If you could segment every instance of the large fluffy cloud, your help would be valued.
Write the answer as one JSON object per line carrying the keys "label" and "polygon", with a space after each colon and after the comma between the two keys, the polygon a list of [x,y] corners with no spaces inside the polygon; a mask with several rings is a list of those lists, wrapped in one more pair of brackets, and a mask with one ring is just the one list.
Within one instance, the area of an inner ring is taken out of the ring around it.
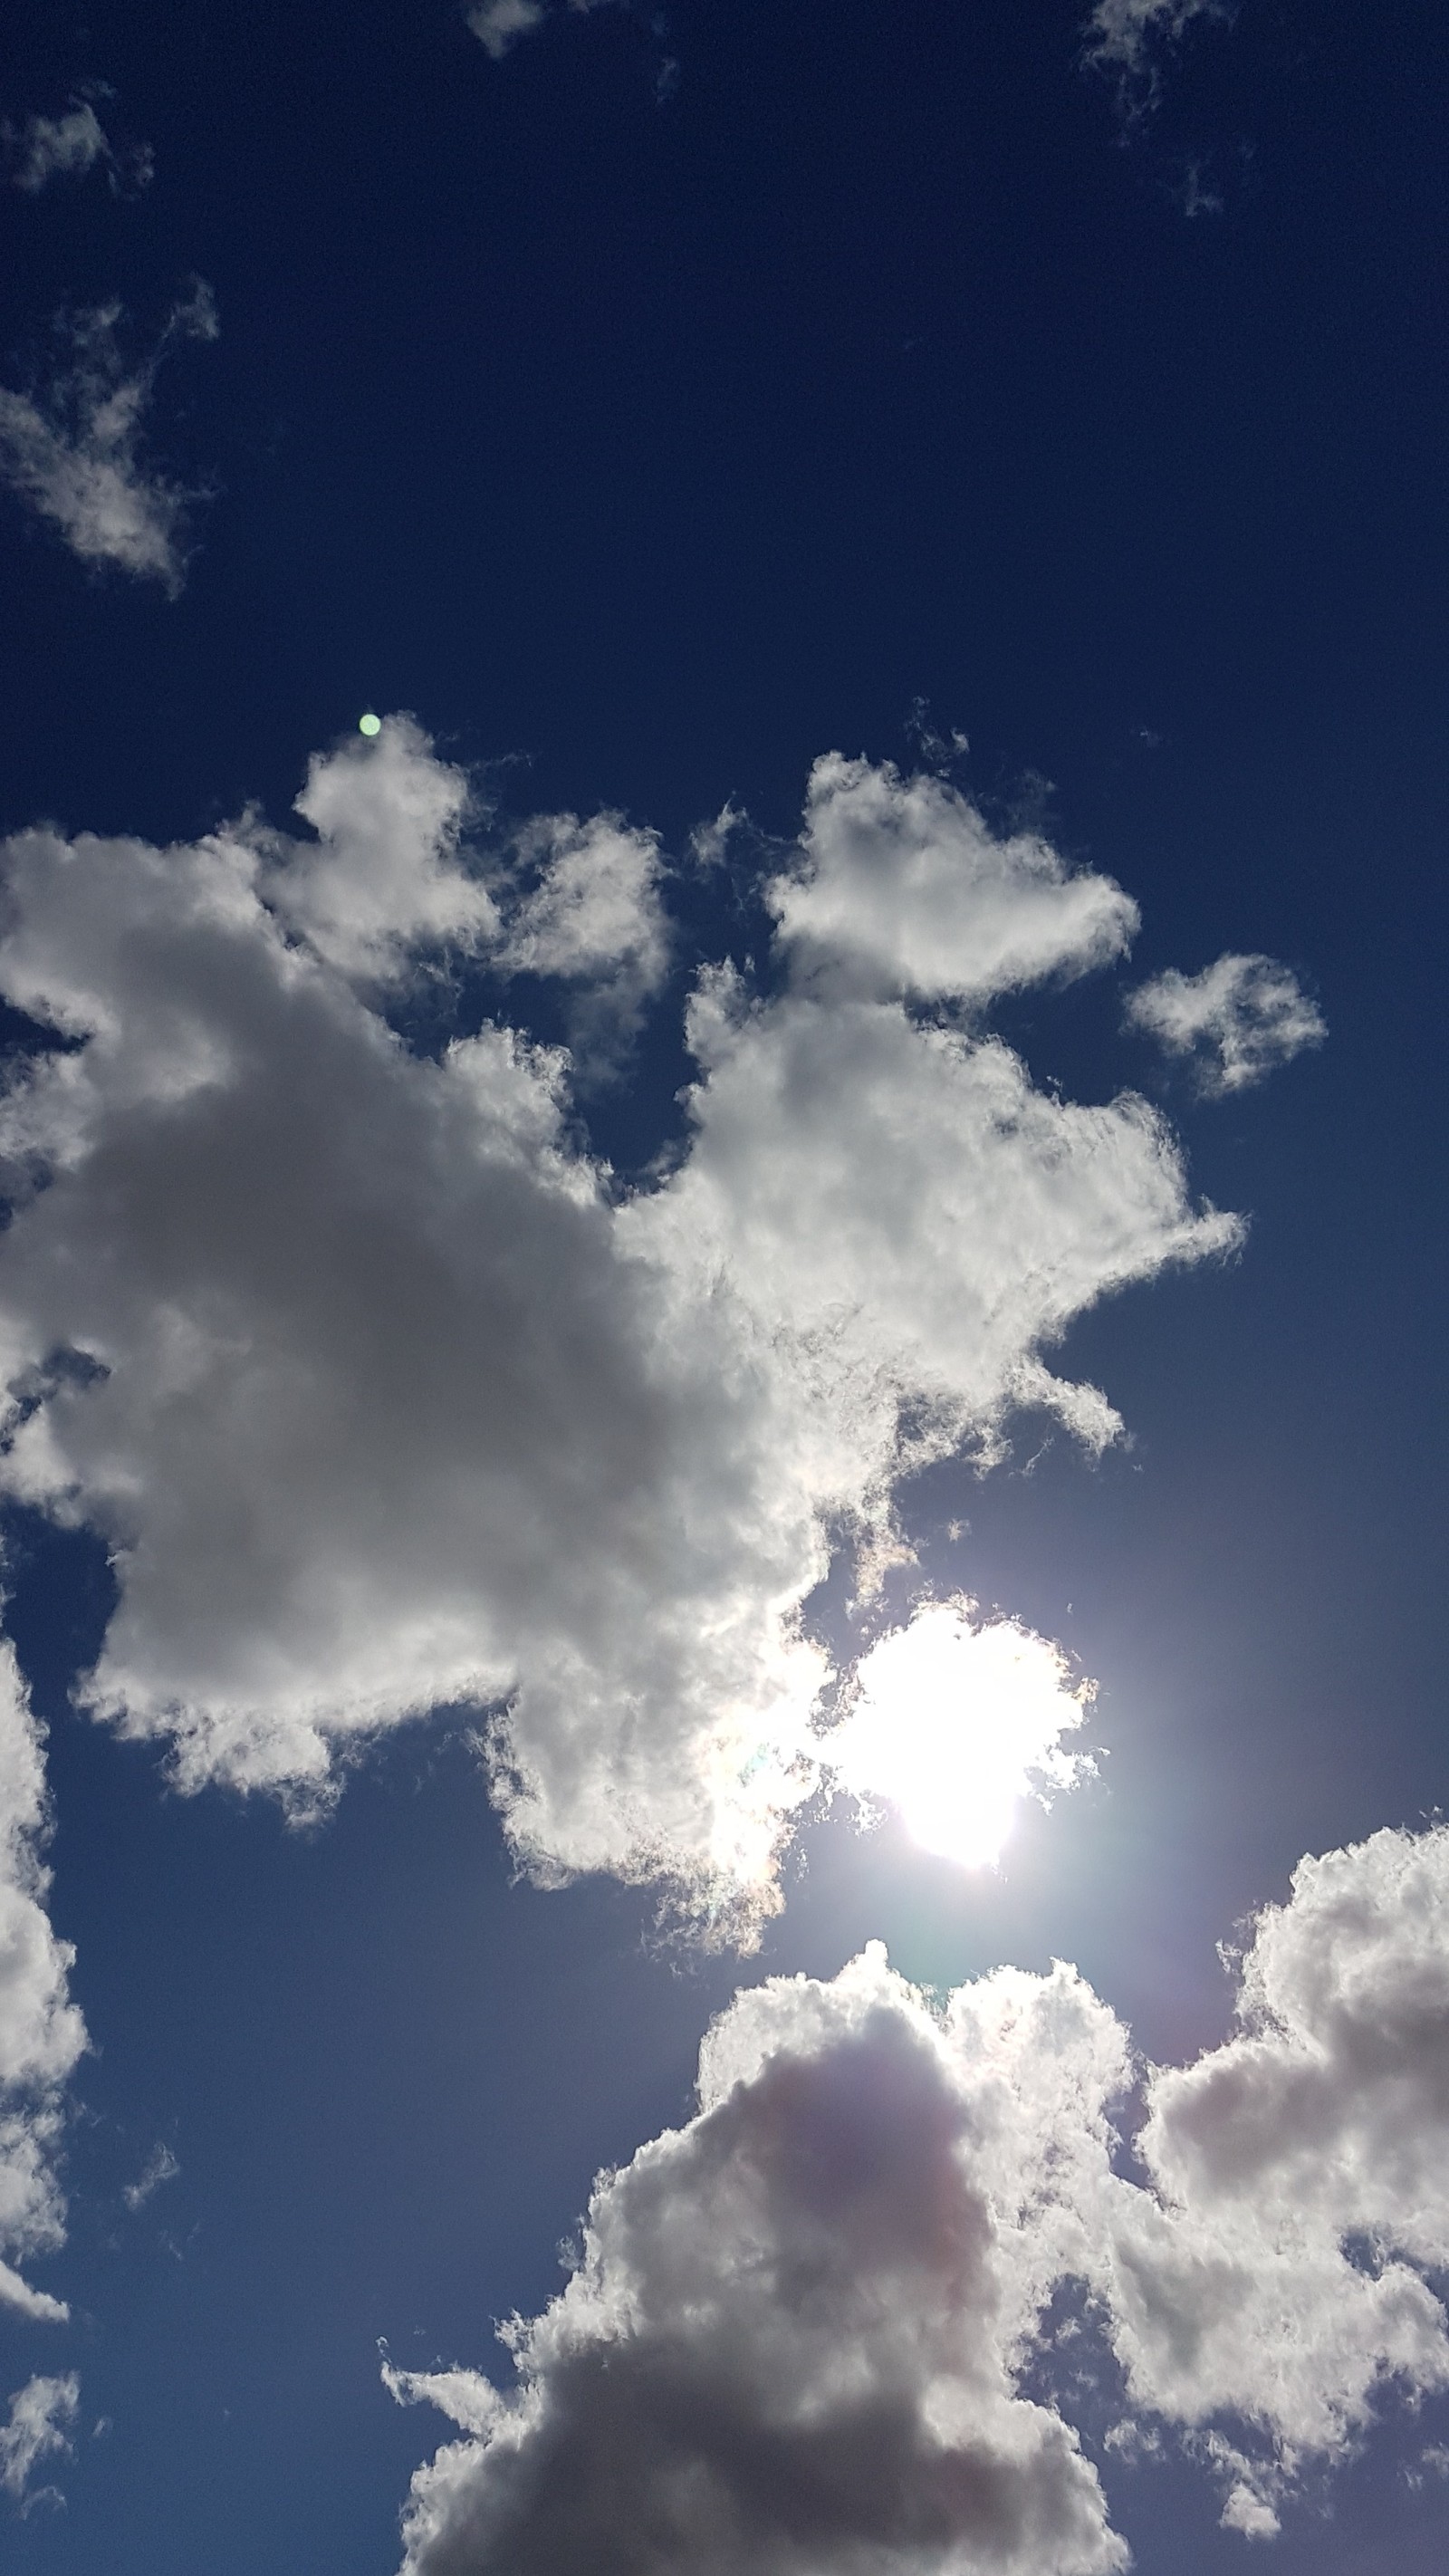
{"label": "large fluffy cloud", "polygon": [[63,2208],[54,2165],[60,2137],[60,2091],[85,2043],[83,2024],[66,1991],[72,1948],[55,1937],[46,1909],[49,1879],[40,1857],[48,1821],[42,1741],[9,1645],[0,1645],[0,2302],[36,2318],[63,2319],[63,2304],[27,2283],[13,2262],[51,2249],[61,2240]]}
{"label": "large fluffy cloud", "polygon": [[[1085,2287],[1087,2328],[1069,2344],[1075,2385],[1125,2408],[1114,2434],[1176,2425],[1226,2480],[1224,2522],[1249,2536],[1267,2535],[1302,2463],[1342,2457],[1393,2380],[1411,2397],[1449,2384],[1447,2320],[1424,2276],[1449,2258],[1449,1830],[1388,1834],[1299,1868],[1288,1904],[1261,1916],[1242,1968],[1239,2035],[1184,2070],[1134,2069],[1125,2031],[1069,1967],[1040,1978],[1003,1968],[932,2007],[870,1950],[830,1984],[782,1978],[740,1995],[704,2042],[698,2116],[595,2186],[578,2269],[543,2316],[504,2331],[519,2377],[511,2392],[466,2369],[386,2373],[395,2396],[434,2402],[464,2433],[416,2476],[406,2524],[406,2576],[569,2575],[602,2565],[640,2576],[688,2564],[741,2576],[968,2576],[1114,2568],[1125,2564],[1093,2468],[1052,2387],[1048,2305],[1063,2282]],[[1148,2107],[1130,2168],[1111,2127],[1136,2075]]]}
{"label": "large fluffy cloud", "polygon": [[167,350],[179,339],[215,339],[218,326],[211,291],[199,282],[173,309],[156,346],[141,363],[128,367],[120,342],[122,311],[117,303],[59,318],[56,328],[63,354],[46,381],[25,392],[0,387],[0,478],[28,506],[55,527],[71,550],[88,565],[114,565],[138,577],[154,579],[174,597],[185,579],[185,521],[195,497],[160,472],[146,456],[143,434],[158,367]]}
{"label": "large fluffy cloud", "polygon": [[886,1536],[901,1472],[966,1443],[989,1455],[1014,1404],[1053,1407],[1095,1446],[1119,1427],[1103,1394],[1055,1380],[1041,1354],[1105,1290],[1233,1245],[1237,1221],[1191,1206],[1170,1132],[1137,1097],[1082,1108],[1041,1090],[979,1017],[996,991],[1086,970],[1118,951],[1135,916],[1109,880],[1070,873],[1038,841],[1000,841],[940,782],[832,759],[817,768],[797,871],[772,886],[782,972],[764,996],[723,966],[703,974],[690,1007],[690,1141],[671,1169],[629,1194],[580,1145],[565,1057],[487,1020],[431,1058],[407,1049],[383,1005],[449,946],[522,978],[547,977],[618,1033],[667,963],[655,841],[613,819],[549,818],[493,848],[469,846],[467,786],[404,720],[313,764],[300,806],[316,837],[294,841],[252,823],[174,850],[31,831],[7,845],[0,991],[66,1040],[14,1073],[0,1125],[16,1216],[0,1244],[0,1370],[11,1394],[3,1489],[107,1539],[121,1592],[87,1698],[129,1731],[169,1739],[181,1774],[323,1794],[339,1745],[447,1700],[491,1707],[494,1784],[517,1849],[540,1872],[600,1867],[672,1875],[710,1904],[766,1889],[782,1828],[819,1773],[811,1713],[825,1665],[799,1624],[835,1534]]}

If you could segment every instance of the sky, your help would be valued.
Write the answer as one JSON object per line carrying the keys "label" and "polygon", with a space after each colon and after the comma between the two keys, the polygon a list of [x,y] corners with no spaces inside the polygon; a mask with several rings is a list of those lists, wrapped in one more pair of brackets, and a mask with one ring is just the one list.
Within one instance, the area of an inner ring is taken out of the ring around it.
{"label": "sky", "polygon": [[0,2524],[28,2576],[1106,2576],[1439,2570],[1449,2529],[1449,1896],[1442,1669],[1445,822],[1445,36],[1437,12],[1282,0],[896,0],[359,0],[68,13],[16,0],[0,52],[0,1193]]}

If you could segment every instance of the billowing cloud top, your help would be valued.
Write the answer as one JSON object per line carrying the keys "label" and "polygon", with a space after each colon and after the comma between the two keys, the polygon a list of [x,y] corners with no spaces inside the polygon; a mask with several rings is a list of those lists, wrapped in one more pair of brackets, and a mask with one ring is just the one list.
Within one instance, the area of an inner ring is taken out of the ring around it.
{"label": "billowing cloud top", "polygon": [[[1223,2480],[1225,2525],[1267,2535],[1302,2465],[1344,2457],[1391,2378],[1411,2397],[1449,2384],[1447,2318],[1421,2274],[1449,2256],[1449,1831],[1416,1836],[1390,1833],[1299,1868],[1289,1903],[1262,1916],[1242,1969],[1242,2034],[1182,2071],[1134,2068],[1125,2030],[1069,1967],[1042,1978],[1003,1968],[932,2008],[871,1948],[831,1983],[781,1978],[739,1996],[703,2045],[698,2116],[597,2183],[577,2271],[542,2317],[504,2330],[519,2376],[509,2394],[469,2370],[385,2374],[396,2397],[432,2401],[464,2431],[413,2481],[404,2576],[578,2576],[603,2565],[650,2576],[687,2566],[731,2576],[1091,2575],[1128,2564],[1093,2467],[1066,2413],[1071,2392],[1120,2409],[1111,2442],[1177,2424]],[[1135,2074],[1149,2106],[1130,2180],[1111,2123]],[[1087,2293],[1058,2344],[1048,2303],[1069,2282]]]}
{"label": "billowing cloud top", "polygon": [[382,1011],[418,960],[452,945],[628,1022],[668,964],[657,844],[614,818],[545,817],[499,848],[469,848],[467,785],[406,719],[312,763],[299,806],[316,837],[295,841],[251,823],[173,850],[33,830],[7,844],[0,991],[68,1041],[13,1071],[0,1126],[15,1219],[0,1243],[0,1370],[11,1394],[3,1489],[107,1539],[121,1593],[87,1697],[129,1732],[170,1741],[179,1775],[325,1796],[338,1749],[436,1703],[491,1706],[493,1783],[517,1850],[541,1874],[596,1868],[671,1877],[708,1908],[767,1901],[779,1840],[820,1773],[811,1714],[826,1666],[799,1623],[835,1530],[881,1539],[901,1472],[967,1443],[989,1454],[1013,1405],[1049,1406],[1098,1447],[1119,1427],[1105,1396],[1052,1378],[1040,1354],[1104,1290],[1235,1244],[1236,1220],[1191,1207],[1171,1134],[1140,1098],[1081,1108],[1035,1088],[1017,1056],[974,1025],[921,1025],[905,994],[972,1002],[1026,980],[1077,972],[1119,951],[1136,916],[1110,880],[1071,873],[1037,840],[1000,840],[942,784],[832,757],[816,769],[798,871],[774,884],[782,979],[764,999],[723,966],[700,977],[687,1022],[697,1066],[688,1149],[667,1174],[628,1194],[578,1143],[566,1060],[499,1022],[469,1027],[434,1060],[408,1051]]}

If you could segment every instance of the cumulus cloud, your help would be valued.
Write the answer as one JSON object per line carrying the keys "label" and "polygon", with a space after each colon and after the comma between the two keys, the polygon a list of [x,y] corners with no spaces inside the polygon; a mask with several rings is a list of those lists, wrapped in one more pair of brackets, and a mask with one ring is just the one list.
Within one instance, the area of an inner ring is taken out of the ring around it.
{"label": "cumulus cloud", "polygon": [[67,1997],[67,1975],[74,1956],[71,1946],[57,1939],[45,1908],[50,1878],[40,1859],[48,1824],[42,1730],[33,1717],[10,1645],[0,1643],[0,2302],[38,2320],[61,2320],[67,2313],[62,2303],[32,2287],[5,2257],[23,2259],[51,2250],[62,2240],[64,2209],[57,2178],[61,2091],[86,2042],[80,2014]]}
{"label": "cumulus cloud", "polygon": [[[1126,2566],[1093,2466],[1068,2418],[1073,2393],[1127,2405],[1108,2440],[1118,2452],[1159,2448],[1171,2428],[1222,2485],[1227,2529],[1269,2537],[1304,2465],[1342,2459],[1394,2382],[1408,2399],[1449,2384],[1448,2320],[1424,2277],[1449,2260],[1449,1832],[1392,1833],[1299,1867],[1287,1905],[1264,1912],[1242,1965],[1239,2035],[1184,2070],[1138,2068],[1120,2022],[1068,1966],[1042,1977],[1002,1968],[933,2004],[892,1974],[877,1944],[830,1983],[781,1978],[739,1995],[704,2041],[698,2115],[595,2185],[577,2270],[543,2315],[503,2330],[518,2376],[510,2390],[466,2369],[384,2373],[396,2398],[434,2403],[464,2434],[417,2474],[405,2523],[405,2576],[478,2576],[495,2566],[565,2576],[596,2567],[915,2576],[930,2570],[1086,2571]],[[1052,2301],[1066,2283],[1087,2294],[1069,2382],[1053,2377]],[[1115,2131],[1135,2077],[1148,2104],[1130,2170]]]}
{"label": "cumulus cloud", "polygon": [[1289,968],[1265,956],[1226,953],[1194,977],[1170,969],[1137,990],[1127,1004],[1127,1024],[1155,1037],[1169,1054],[1195,1059],[1200,1088],[1210,1096],[1223,1096],[1252,1085],[1307,1048],[1322,1043],[1327,1033],[1323,1017]]}
{"label": "cumulus cloud", "polygon": [[33,2489],[30,2483],[33,2471],[39,2462],[70,2449],[69,2434],[74,2425],[79,2405],[79,2378],[73,2373],[57,2377],[36,2376],[12,2396],[8,2423],[0,2426],[0,2484],[15,2501],[28,2505],[38,2500],[39,2494],[54,2491]]}
{"label": "cumulus cloud", "polygon": [[1190,24],[1199,19],[1222,20],[1232,16],[1231,0],[1096,0],[1085,27],[1085,59],[1115,79],[1123,112],[1130,117],[1142,115],[1156,103],[1160,85],[1159,63],[1164,52],[1179,42]]}
{"label": "cumulus cloud", "polygon": [[434,758],[415,725],[394,719],[373,742],[353,741],[327,757],[314,757],[295,807],[317,834],[311,845],[281,838],[269,847],[274,864],[262,875],[260,888],[276,913],[323,962],[355,980],[392,982],[424,946],[451,944],[472,950],[498,935],[499,912],[485,885],[468,874],[460,856],[461,830],[469,805],[468,783],[459,769]]}
{"label": "cumulus cloud", "polygon": [[975,809],[941,778],[926,773],[904,780],[894,767],[831,756],[816,763],[810,784],[799,868],[776,879],[766,893],[783,948],[803,989],[876,998],[903,993],[976,1005],[1049,977],[1076,977],[1124,953],[1140,924],[1137,907],[1110,878],[1072,869],[1035,833],[998,838]]}
{"label": "cumulus cloud", "polygon": [[188,511],[198,496],[167,479],[146,457],[143,432],[160,362],[180,339],[213,340],[219,331],[211,290],[199,283],[171,312],[154,351],[134,367],[122,355],[122,308],[114,303],[62,318],[55,327],[64,356],[45,384],[25,394],[0,386],[0,477],[17,497],[58,529],[67,545],[84,563],[117,565],[138,577],[154,579],[173,597],[180,591],[186,570],[185,529]]}
{"label": "cumulus cloud", "polygon": [[543,2316],[506,2332],[521,2384],[501,2395],[479,2376],[386,2372],[394,2395],[436,2402],[470,2434],[417,2475],[406,2528],[408,2576],[472,2576],[488,2566],[575,2576],[604,2565],[648,2576],[688,2566],[710,2576],[768,2569],[813,2576],[866,2567],[887,2576],[969,2567],[981,2576],[1086,2576],[1127,2566],[1127,2551],[1109,2530],[1098,2476],[1059,2414],[1021,2395],[1012,2367],[1021,2314],[1019,2282],[995,2207],[982,2133],[992,2125],[991,2074],[958,2049],[873,1950],[828,1987],[797,1979],[742,1996],[705,2045],[699,2117],[658,2139],[594,2191],[579,2269]]}
{"label": "cumulus cloud", "polygon": [[1162,2412],[1196,2425],[1229,2410],[1261,2429],[1275,2445],[1261,2473],[1259,2502],[1305,2452],[1340,2455],[1369,2419],[1383,2383],[1396,2379],[1412,2391],[1449,2386],[1445,2312],[1423,2278],[1449,2262],[1449,1830],[1380,1833],[1362,1845],[1299,1864],[1288,1903],[1263,1913],[1242,1963],[1239,2035],[1189,2068],[1155,2074],[1140,2146],[1164,2215],[1134,2205],[1118,2232],[1113,2257],[1118,2346],[1134,2390]]}
{"label": "cumulus cloud", "polygon": [[[952,790],[833,759],[816,772],[798,873],[776,885],[782,973],[766,998],[725,967],[704,973],[689,1005],[690,1137],[673,1165],[629,1192],[582,1145],[566,1059],[501,1022],[466,1027],[435,1059],[408,1051],[382,1012],[450,943],[618,1013],[664,966],[657,845],[613,818],[548,818],[492,851],[469,840],[467,786],[405,719],[312,765],[300,806],[316,837],[291,840],[254,822],[174,850],[32,830],[7,844],[0,991],[70,1042],[12,1070],[0,1131],[16,1216],[0,1242],[0,1379],[11,1389],[3,1490],[107,1539],[121,1596],[85,1698],[129,1733],[169,1741],[179,1777],[326,1796],[338,1756],[378,1727],[450,1701],[484,1709],[494,1790],[520,1858],[542,1876],[600,1868],[676,1880],[708,1913],[767,1902],[780,1841],[821,1775],[812,1711],[827,1667],[801,1616],[836,1547],[884,1543],[901,1474],[964,1447],[989,1460],[1014,1406],[1053,1408],[1093,1448],[1120,1428],[1104,1394],[1054,1378],[1041,1354],[1105,1291],[1234,1245],[1237,1221],[1191,1205],[1170,1131],[1139,1098],[1082,1108],[1035,1089],[1021,1060],[977,1024],[992,991],[1086,969],[1121,943],[1131,907],[1107,880],[1074,878],[1033,841],[999,844]],[[872,834],[881,885],[863,891]]]}
{"label": "cumulus cloud", "polygon": [[0,141],[12,186],[30,194],[37,194],[56,178],[81,178],[98,165],[104,168],[113,194],[135,193],[150,183],[155,165],[148,145],[118,147],[107,134],[89,97],[79,96],[58,118],[32,114],[22,126],[0,122]]}

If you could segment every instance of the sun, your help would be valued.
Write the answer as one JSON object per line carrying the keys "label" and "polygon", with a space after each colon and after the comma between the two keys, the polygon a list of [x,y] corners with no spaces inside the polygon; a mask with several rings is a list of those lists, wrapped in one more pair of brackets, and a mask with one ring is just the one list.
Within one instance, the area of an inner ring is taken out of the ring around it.
{"label": "sun", "polygon": [[859,1662],[847,1715],[824,1740],[821,1757],[837,1785],[863,1804],[893,1806],[916,1844],[968,1868],[989,1867],[999,1859],[1022,1802],[1070,1786],[1094,1767],[1089,1757],[1067,1751],[1062,1741],[1081,1726],[1093,1686],[1072,1683],[1062,1648],[1013,1621],[999,1618],[976,1624],[973,1602],[958,1599],[920,1607],[908,1626],[883,1637]]}

